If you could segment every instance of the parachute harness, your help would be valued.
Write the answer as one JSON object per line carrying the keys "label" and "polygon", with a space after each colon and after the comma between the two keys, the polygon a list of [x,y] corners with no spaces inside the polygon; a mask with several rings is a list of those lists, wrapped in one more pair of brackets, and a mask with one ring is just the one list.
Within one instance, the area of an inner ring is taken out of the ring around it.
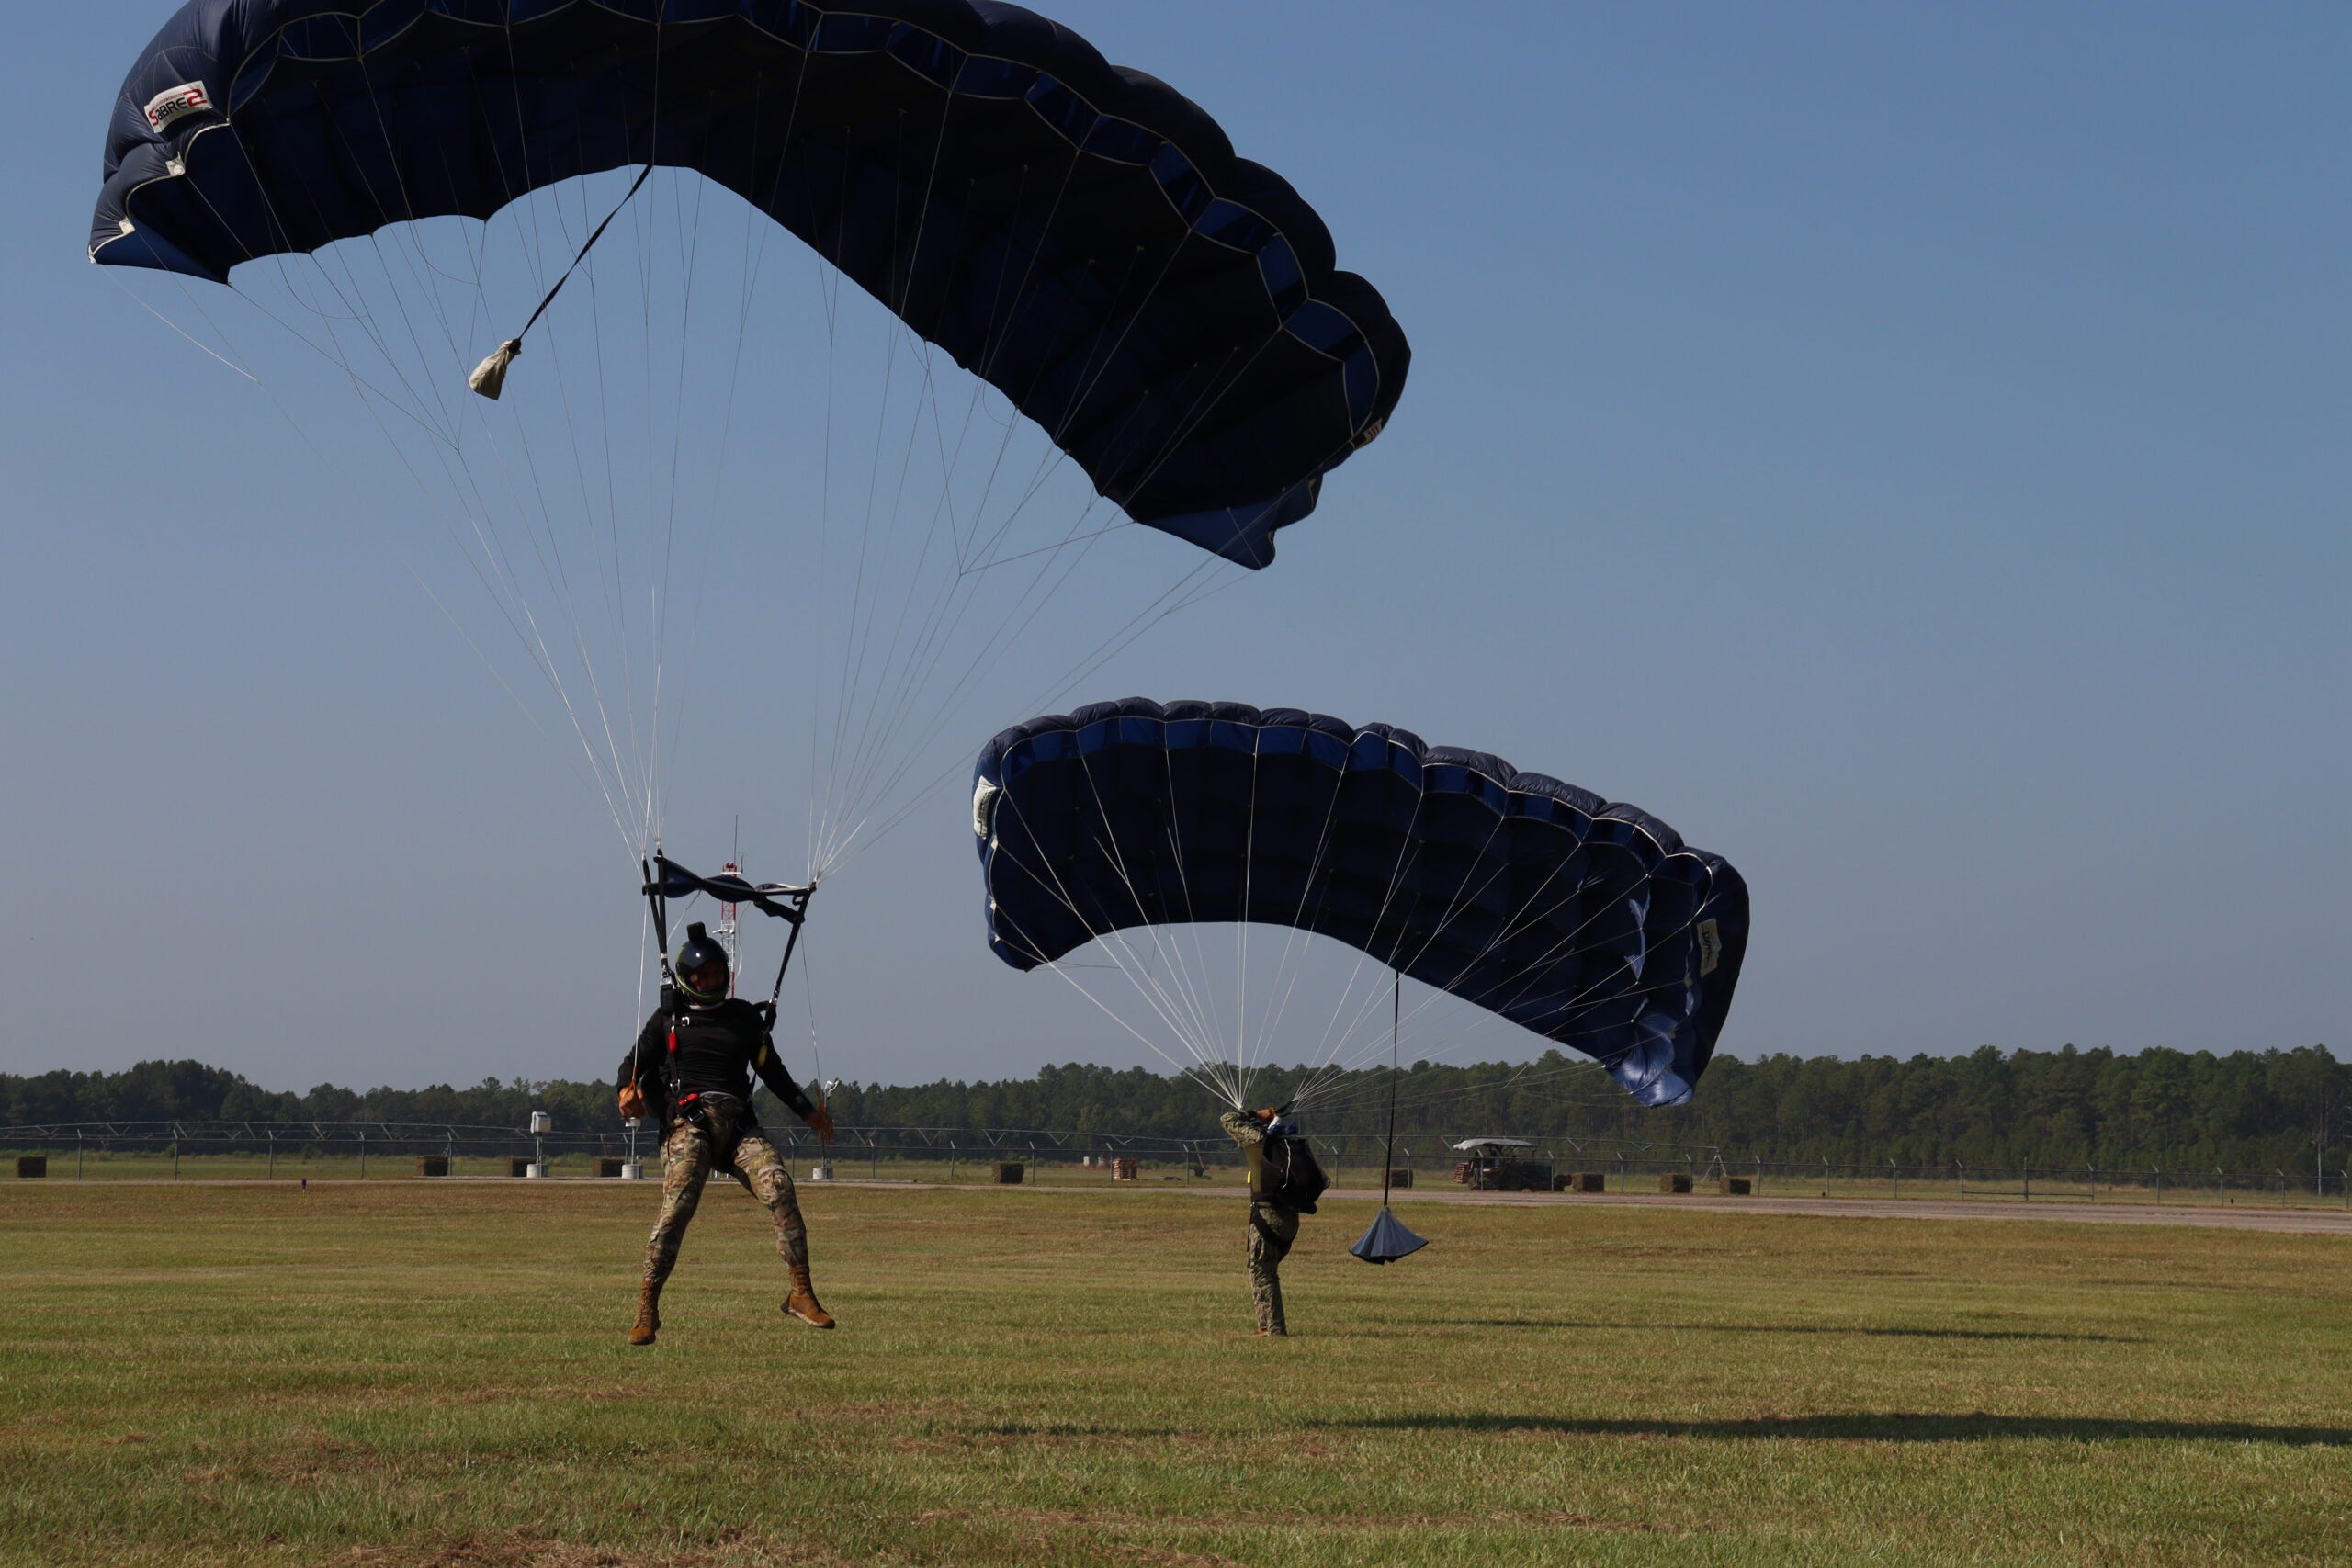
{"label": "parachute harness", "polygon": [[728,902],[751,905],[767,915],[786,920],[790,929],[768,1000],[771,1017],[805,924],[807,908],[816,889],[816,885],[754,884],[734,874],[703,878],[656,852],[650,865],[641,860],[642,887],[653,927],[662,976],[662,1004],[667,1023],[664,1077],[665,1106],[677,1106],[676,1059],[679,1047],[678,1013],[681,991],[669,952],[667,905],[673,899],[705,894]]}

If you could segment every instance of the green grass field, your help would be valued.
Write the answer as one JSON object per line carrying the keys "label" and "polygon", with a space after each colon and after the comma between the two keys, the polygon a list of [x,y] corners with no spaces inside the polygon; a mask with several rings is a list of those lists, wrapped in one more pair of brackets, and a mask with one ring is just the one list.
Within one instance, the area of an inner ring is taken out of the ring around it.
{"label": "green grass field", "polygon": [[673,1564],[2130,1563],[2343,1562],[2352,1556],[2352,1258],[2340,1239],[2178,1228],[1834,1219],[1605,1207],[1402,1206],[1432,1247],[1383,1270],[1344,1257],[1369,1206],[1329,1203],[1286,1269],[1295,1338],[1250,1338],[1238,1203],[1158,1191],[803,1188],[824,1296],[844,1327],[819,1335],[781,1319],[782,1270],[755,1206],[714,1188],[672,1287],[657,1348],[625,1346],[650,1186],[418,1182],[179,1188],[56,1182],[0,1185],[0,1563],[435,1563],[449,1568]]}

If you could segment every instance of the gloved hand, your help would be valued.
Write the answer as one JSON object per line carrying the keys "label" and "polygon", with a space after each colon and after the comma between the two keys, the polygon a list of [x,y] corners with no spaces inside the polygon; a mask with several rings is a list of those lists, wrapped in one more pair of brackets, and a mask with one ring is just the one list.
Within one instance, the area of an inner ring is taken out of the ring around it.
{"label": "gloved hand", "polygon": [[834,1141],[835,1126],[828,1106],[820,1101],[805,1120],[819,1135],[821,1143],[829,1145]]}
{"label": "gloved hand", "polygon": [[633,1083],[619,1090],[617,1099],[620,1114],[625,1118],[642,1117],[645,1113],[644,1098],[642,1092],[637,1085]]}
{"label": "gloved hand", "polygon": [[777,1016],[777,1007],[774,999],[755,1003],[755,1010],[763,1028],[772,1031],[775,1026]]}

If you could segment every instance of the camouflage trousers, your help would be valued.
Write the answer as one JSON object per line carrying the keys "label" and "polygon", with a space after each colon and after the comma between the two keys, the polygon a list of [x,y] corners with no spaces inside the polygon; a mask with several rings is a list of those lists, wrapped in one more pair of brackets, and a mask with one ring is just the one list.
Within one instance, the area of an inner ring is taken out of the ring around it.
{"label": "camouflage trousers", "polygon": [[1278,1269],[1299,1234],[1300,1215],[1295,1211],[1252,1201],[1248,1246],[1248,1265],[1259,1331],[1273,1335],[1287,1334]]}
{"label": "camouflage trousers", "polygon": [[[793,1181],[778,1152],[762,1132],[748,1105],[728,1098],[701,1100],[709,1129],[681,1119],[664,1144],[663,1204],[647,1245],[645,1280],[659,1287],[675,1267],[681,1242],[714,1168],[732,1176],[769,1210],[780,1252],[788,1266],[806,1268],[808,1258],[806,1233]],[[719,1158],[720,1149],[729,1149],[727,1158]]]}

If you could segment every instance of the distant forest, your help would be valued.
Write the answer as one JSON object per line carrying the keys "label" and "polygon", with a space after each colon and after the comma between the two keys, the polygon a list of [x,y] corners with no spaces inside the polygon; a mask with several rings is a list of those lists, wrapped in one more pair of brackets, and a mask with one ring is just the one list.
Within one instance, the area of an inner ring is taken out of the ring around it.
{"label": "distant forest", "polygon": [[[1529,1064],[1414,1065],[1394,1077],[1398,1133],[1410,1137],[1508,1134],[1541,1140],[1615,1138],[1715,1147],[1733,1159],[1878,1164],[2191,1168],[2305,1172],[2324,1147],[2331,1172],[2345,1166],[2352,1069],[2322,1046],[2222,1055],[2156,1048],[2130,1055],[2069,1046],[2054,1052],[1980,1050],[1962,1056],[1718,1058],[1691,1106],[1662,1111],[1641,1109],[1589,1063],[1552,1052]],[[271,1091],[200,1063],[152,1061],[118,1073],[0,1074],[0,1125],[143,1120],[369,1121],[522,1126],[532,1110],[550,1111],[567,1132],[618,1128],[612,1090],[602,1083],[489,1079],[470,1089]],[[1038,1129],[1178,1138],[1215,1136],[1215,1104],[1203,1087],[1180,1076],[1070,1064],[1020,1080],[837,1087],[831,1103],[842,1126]],[[1378,1134],[1390,1100],[1391,1075],[1379,1068],[1332,1078],[1303,1111],[1312,1133]],[[1253,1098],[1269,1104],[1285,1098],[1302,1072],[1261,1071]]]}

